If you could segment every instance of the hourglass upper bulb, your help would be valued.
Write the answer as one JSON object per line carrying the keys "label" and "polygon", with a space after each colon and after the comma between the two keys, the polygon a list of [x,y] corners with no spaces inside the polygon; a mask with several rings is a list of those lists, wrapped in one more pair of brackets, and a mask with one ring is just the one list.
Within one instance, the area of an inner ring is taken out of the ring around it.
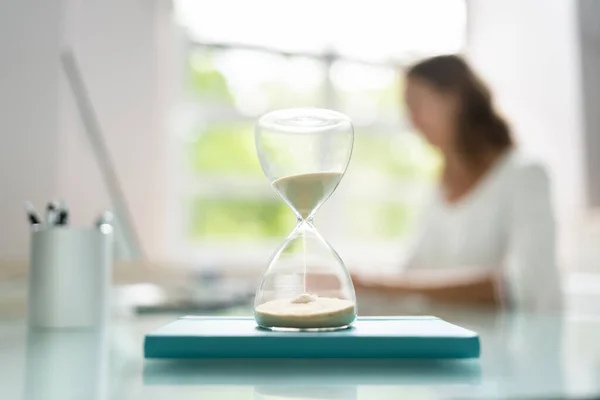
{"label": "hourglass upper bulb", "polygon": [[331,195],[339,183],[349,163],[352,152],[354,137],[353,128],[349,118],[342,114],[331,110],[317,109],[286,109],[269,113],[260,118],[256,125],[255,136],[257,151],[262,168],[276,191],[300,218],[307,219]]}

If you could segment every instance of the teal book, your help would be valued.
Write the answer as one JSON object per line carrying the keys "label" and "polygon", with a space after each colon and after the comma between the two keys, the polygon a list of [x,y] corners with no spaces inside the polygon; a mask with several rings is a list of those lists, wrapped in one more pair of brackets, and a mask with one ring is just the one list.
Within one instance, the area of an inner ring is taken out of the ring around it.
{"label": "teal book", "polygon": [[452,359],[477,358],[480,354],[480,341],[477,333],[432,316],[388,317],[359,317],[350,329],[330,332],[276,332],[259,328],[252,317],[201,317],[187,316],[179,319],[145,336],[144,347],[144,358],[192,359],[197,358],[360,358],[380,359],[399,358],[424,359]]}

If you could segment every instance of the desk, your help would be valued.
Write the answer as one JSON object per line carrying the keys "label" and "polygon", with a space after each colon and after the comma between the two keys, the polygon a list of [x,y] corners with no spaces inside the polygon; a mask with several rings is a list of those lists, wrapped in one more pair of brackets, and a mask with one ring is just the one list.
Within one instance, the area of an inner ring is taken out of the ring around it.
{"label": "desk", "polygon": [[464,361],[288,360],[144,361],[142,357],[142,340],[144,334],[173,319],[175,316],[143,316],[114,319],[108,331],[101,333],[66,331],[29,332],[22,318],[0,319],[0,399],[50,400],[169,399],[400,399],[522,397],[555,398],[565,394],[587,396],[600,393],[600,317],[560,318],[556,316],[519,314],[503,315],[470,311],[444,315],[445,318],[480,332],[482,339],[482,359]]}

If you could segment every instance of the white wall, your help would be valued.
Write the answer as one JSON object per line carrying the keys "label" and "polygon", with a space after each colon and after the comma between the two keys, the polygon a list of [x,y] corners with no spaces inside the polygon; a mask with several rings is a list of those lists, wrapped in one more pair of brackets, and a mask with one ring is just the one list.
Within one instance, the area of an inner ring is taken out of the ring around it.
{"label": "white wall", "polygon": [[43,202],[57,194],[59,146],[58,85],[59,67],[56,56],[61,40],[62,2],[58,0],[39,0],[34,1],[9,1],[0,3],[0,26],[2,30],[0,37],[0,219],[0,258],[11,259],[22,257],[27,252],[29,231],[24,212],[23,203],[28,198],[41,207]]}
{"label": "white wall", "polygon": [[585,206],[582,110],[579,45],[577,35],[576,0],[522,0],[484,1],[470,0],[468,4],[468,56],[494,89],[499,106],[511,122],[522,148],[546,161],[552,175],[556,205],[562,220],[570,220]]}
{"label": "white wall", "polygon": [[[169,65],[172,59],[169,52],[172,19],[170,0],[54,0],[24,2],[12,1],[0,4],[0,24],[3,28],[0,43],[2,51],[0,101],[0,220],[6,221],[0,237],[0,258],[23,258],[27,253],[27,233],[22,204],[24,199],[31,198],[41,207],[46,200],[57,197],[64,198],[71,206],[74,224],[90,224],[99,212],[110,205],[108,194],[73,102],[72,96],[58,63],[59,52],[64,44],[74,49],[104,132],[107,143],[146,253],[156,260],[164,255],[166,207],[166,126],[169,109]],[[36,165],[25,159],[27,153],[38,160]]]}
{"label": "white wall", "polygon": [[596,0],[578,0],[579,34],[581,52],[583,91],[584,124],[586,144],[586,166],[588,190],[588,202],[595,207],[600,207],[600,21],[600,2]]}
{"label": "white wall", "polygon": [[[172,21],[169,1],[108,0],[83,2],[71,0],[69,4],[69,17],[66,41],[75,51],[91,96],[134,221],[146,253],[153,258],[161,258],[164,253],[164,240],[166,185],[165,165],[167,148],[166,125],[169,108],[168,95],[169,76],[165,69],[171,61],[165,39],[170,33],[168,29]],[[64,92],[63,125],[65,129],[61,132],[67,154],[60,162],[61,174],[61,192],[78,207],[78,218],[83,223],[90,223],[109,202],[98,168],[76,113],[70,93],[63,84]]]}

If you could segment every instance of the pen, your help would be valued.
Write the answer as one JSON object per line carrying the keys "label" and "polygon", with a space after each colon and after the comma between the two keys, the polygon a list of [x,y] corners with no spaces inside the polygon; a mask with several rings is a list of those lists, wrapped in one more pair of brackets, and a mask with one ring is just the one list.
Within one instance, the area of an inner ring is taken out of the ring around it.
{"label": "pen", "polygon": [[40,220],[35,209],[33,205],[30,201],[26,201],[25,204],[27,215],[29,221],[32,226],[36,226],[40,224]]}
{"label": "pen", "polygon": [[69,214],[69,212],[65,201],[64,200],[60,200],[58,204],[58,213],[56,223],[58,225],[63,226],[68,224]]}
{"label": "pen", "polygon": [[58,210],[58,204],[53,201],[48,203],[46,211],[46,225],[50,227],[56,223],[57,212]]}
{"label": "pen", "polygon": [[99,228],[103,225],[107,224],[111,226],[114,219],[113,213],[109,211],[105,211],[96,219],[95,224],[96,227]]}
{"label": "pen", "polygon": [[68,224],[68,219],[69,213],[68,215],[68,210],[64,209],[61,209],[58,214],[58,216],[56,224],[57,225],[63,226]]}

